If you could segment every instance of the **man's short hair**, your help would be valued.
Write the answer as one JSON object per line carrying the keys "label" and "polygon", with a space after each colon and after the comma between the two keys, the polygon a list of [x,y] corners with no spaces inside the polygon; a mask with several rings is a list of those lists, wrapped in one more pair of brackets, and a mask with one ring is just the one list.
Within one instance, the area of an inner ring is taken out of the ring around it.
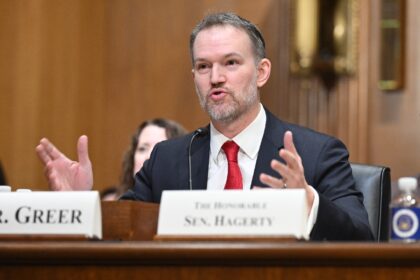
{"label": "man's short hair", "polygon": [[193,47],[195,40],[199,32],[214,26],[218,26],[229,25],[233,26],[246,32],[251,40],[254,53],[256,57],[257,62],[266,57],[265,50],[265,42],[263,37],[256,25],[245,19],[233,13],[213,13],[208,15],[200,22],[196,26],[193,30],[190,36],[190,53],[193,65],[194,61]]}

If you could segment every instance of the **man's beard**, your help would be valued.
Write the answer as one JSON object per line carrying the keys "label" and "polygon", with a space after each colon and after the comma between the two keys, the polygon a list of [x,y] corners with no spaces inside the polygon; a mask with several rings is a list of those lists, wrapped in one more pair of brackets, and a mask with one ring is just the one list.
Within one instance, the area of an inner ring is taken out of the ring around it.
{"label": "man's beard", "polygon": [[200,93],[196,86],[196,92],[199,98],[200,105],[208,114],[213,121],[226,122],[230,122],[236,120],[246,112],[259,100],[257,85],[253,80],[245,90],[245,92],[241,95],[237,96],[231,91],[227,89],[227,95],[223,100],[215,102],[211,100],[208,95],[204,96]]}

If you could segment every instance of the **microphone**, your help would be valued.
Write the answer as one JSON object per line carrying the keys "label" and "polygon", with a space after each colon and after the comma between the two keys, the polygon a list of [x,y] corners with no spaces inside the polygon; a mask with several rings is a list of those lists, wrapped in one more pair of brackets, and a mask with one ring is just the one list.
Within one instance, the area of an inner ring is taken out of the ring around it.
{"label": "microphone", "polygon": [[199,129],[195,130],[192,136],[190,141],[188,150],[189,176],[189,189],[192,190],[192,169],[191,156],[191,152],[192,144],[194,140],[197,136],[203,136],[207,134],[208,133],[208,129],[206,128],[197,128]]}

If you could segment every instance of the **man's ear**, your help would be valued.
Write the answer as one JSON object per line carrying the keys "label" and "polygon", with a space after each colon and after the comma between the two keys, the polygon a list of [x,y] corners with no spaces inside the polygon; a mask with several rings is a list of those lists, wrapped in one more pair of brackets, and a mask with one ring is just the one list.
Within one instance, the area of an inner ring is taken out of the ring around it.
{"label": "man's ear", "polygon": [[258,88],[260,88],[265,85],[268,80],[270,76],[271,70],[271,63],[269,59],[265,58],[264,58],[259,62],[257,70],[258,72],[257,80],[257,84]]}
{"label": "man's ear", "polygon": [[191,70],[192,76],[193,80],[195,77],[195,73],[194,69]]}

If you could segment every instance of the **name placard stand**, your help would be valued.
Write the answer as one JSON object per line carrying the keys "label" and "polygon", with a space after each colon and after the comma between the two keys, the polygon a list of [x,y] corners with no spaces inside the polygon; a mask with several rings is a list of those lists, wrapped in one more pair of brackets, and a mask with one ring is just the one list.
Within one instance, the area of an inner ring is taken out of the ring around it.
{"label": "name placard stand", "polygon": [[12,192],[0,194],[0,239],[27,240],[77,240],[102,239],[102,223],[100,199],[97,191],[89,191],[85,192]]}
{"label": "name placard stand", "polygon": [[158,234],[154,236],[153,240],[158,241],[210,241],[225,242],[223,241],[230,242],[261,242],[296,242],[302,240],[292,236],[264,236],[252,235],[246,236],[248,235],[239,236],[235,235],[225,236],[222,235],[218,236],[203,235],[201,236],[187,235],[181,236],[183,235],[173,235],[175,236],[167,235],[158,235]]}
{"label": "name placard stand", "polygon": [[1,235],[0,236],[0,240],[3,241],[79,241],[98,240],[98,238],[94,237],[89,237],[81,234],[79,235],[68,235],[64,234],[56,235],[51,234],[43,235],[39,234],[35,235],[25,234],[3,234]]}
{"label": "name placard stand", "polygon": [[306,195],[304,189],[294,189],[292,190],[267,190],[245,191],[165,191],[162,196],[160,207],[157,233],[153,240],[181,241],[185,240],[214,241],[288,241],[308,239],[306,232],[307,214]]}

